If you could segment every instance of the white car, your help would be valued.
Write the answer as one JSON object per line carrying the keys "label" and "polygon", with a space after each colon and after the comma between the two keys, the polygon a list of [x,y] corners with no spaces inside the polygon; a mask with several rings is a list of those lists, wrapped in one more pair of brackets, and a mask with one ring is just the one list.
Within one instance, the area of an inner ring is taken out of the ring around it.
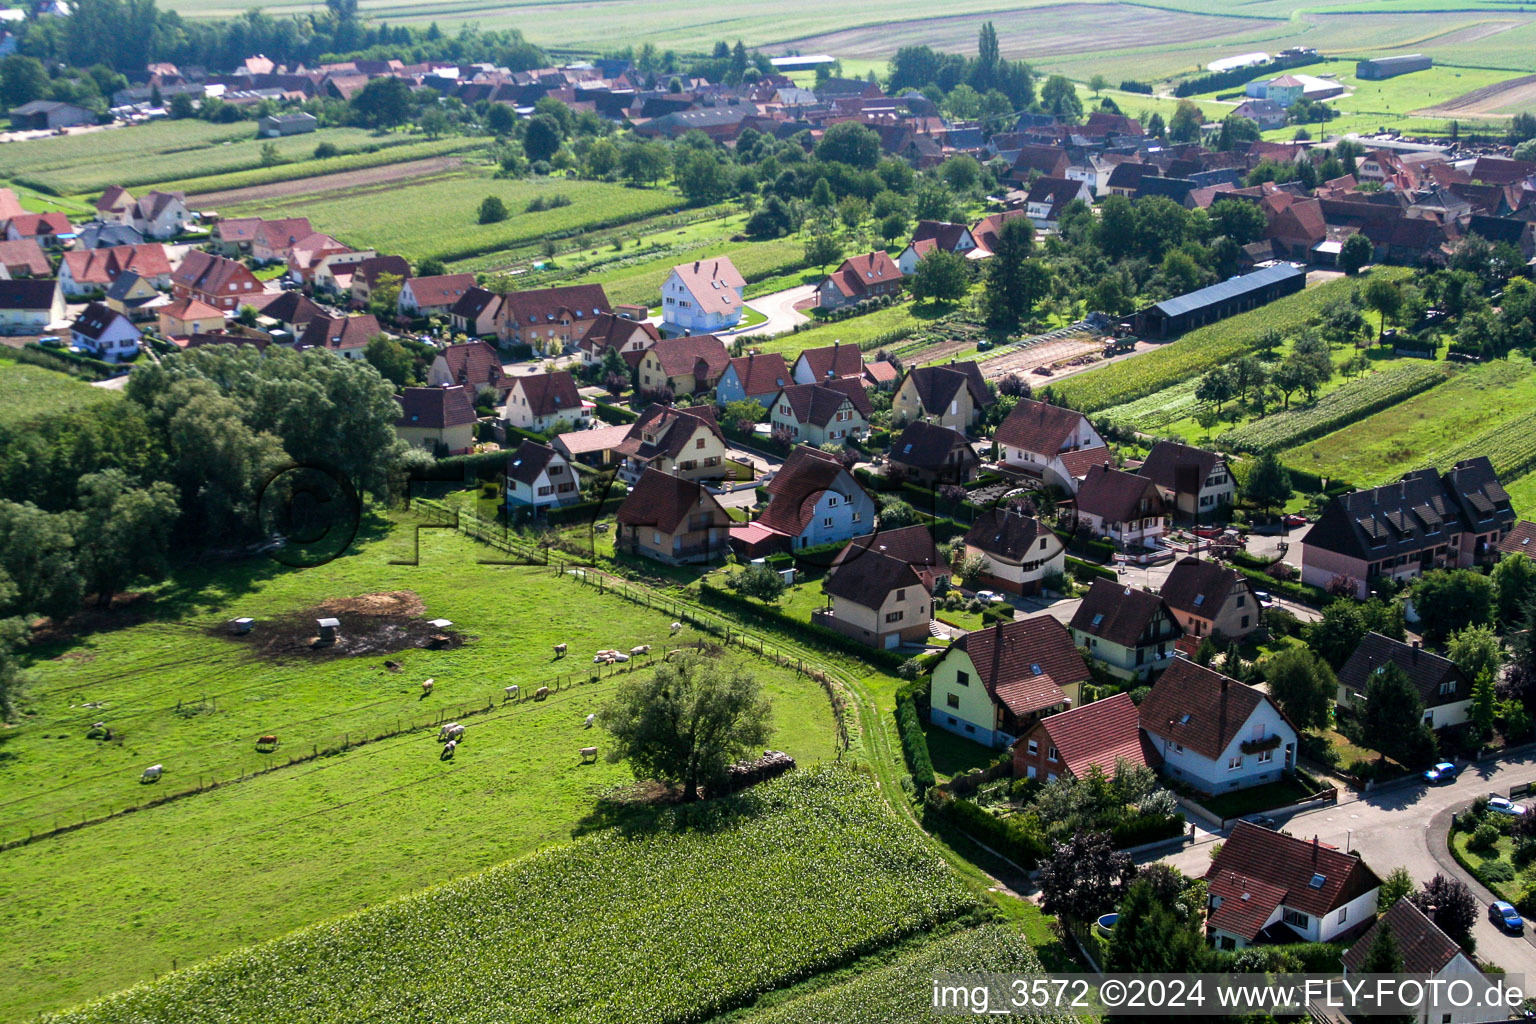
{"label": "white car", "polygon": [[976,598],[986,603],[991,604],[1001,603],[1005,601],[1004,597],[998,593],[988,590],[976,591]]}
{"label": "white car", "polygon": [[1505,797],[1493,796],[1488,800],[1488,810],[1499,813],[1514,816],[1523,816],[1527,811],[1526,805],[1514,803]]}

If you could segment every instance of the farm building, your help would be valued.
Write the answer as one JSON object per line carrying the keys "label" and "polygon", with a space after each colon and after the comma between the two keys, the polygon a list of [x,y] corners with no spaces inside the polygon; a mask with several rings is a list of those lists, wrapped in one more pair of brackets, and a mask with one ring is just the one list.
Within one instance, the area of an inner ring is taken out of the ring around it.
{"label": "farm building", "polygon": [[1263,52],[1252,52],[1221,59],[1207,64],[1207,70],[1214,73],[1261,65],[1270,62],[1270,54]]}
{"label": "farm building", "polygon": [[258,120],[259,134],[264,137],[272,137],[287,136],[314,132],[319,125],[316,116],[302,112],[293,112],[265,116]]}
{"label": "farm building", "polygon": [[87,108],[65,102],[48,100],[35,100],[16,107],[9,112],[13,130],[53,130],[64,127],[93,124],[97,121],[96,114]]}
{"label": "farm building", "polygon": [[1356,77],[1363,80],[1381,80],[1408,73],[1431,69],[1432,65],[1432,57],[1422,54],[1413,54],[1364,60],[1357,62]]}
{"label": "farm building", "polygon": [[1136,313],[1136,330],[1142,335],[1161,338],[1171,337],[1187,331],[1263,305],[1283,296],[1302,291],[1307,277],[1302,270],[1290,265],[1277,265],[1236,277],[1154,305]]}

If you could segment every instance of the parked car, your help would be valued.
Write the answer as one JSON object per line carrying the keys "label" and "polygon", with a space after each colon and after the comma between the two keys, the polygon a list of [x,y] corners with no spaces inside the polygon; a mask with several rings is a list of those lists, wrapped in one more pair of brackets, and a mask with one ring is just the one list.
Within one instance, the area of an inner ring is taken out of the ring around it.
{"label": "parked car", "polygon": [[1489,911],[1489,919],[1496,926],[1507,932],[1514,934],[1520,934],[1523,930],[1523,920],[1514,906],[1507,901],[1499,900],[1490,904]]}
{"label": "parked car", "polygon": [[1213,539],[1220,537],[1224,533],[1224,528],[1219,526],[1203,526],[1194,528],[1195,535],[1202,538]]}
{"label": "parked car", "polygon": [[1265,608],[1270,607],[1273,603],[1273,597],[1269,592],[1255,591],[1253,596],[1260,606]]}
{"label": "parked car", "polygon": [[1433,784],[1452,781],[1459,775],[1459,769],[1451,762],[1440,762],[1423,772],[1422,776],[1426,782]]}
{"label": "parked car", "polygon": [[1495,812],[1512,816],[1523,816],[1527,811],[1526,805],[1515,803],[1507,798],[1500,796],[1491,796],[1487,805],[1489,810]]}
{"label": "parked car", "polygon": [[1298,514],[1288,514],[1283,517],[1284,525],[1288,527],[1298,527],[1306,525],[1309,519],[1304,515]]}
{"label": "parked car", "polygon": [[976,591],[976,598],[988,604],[1002,603],[1005,599],[1001,594],[988,590]]}

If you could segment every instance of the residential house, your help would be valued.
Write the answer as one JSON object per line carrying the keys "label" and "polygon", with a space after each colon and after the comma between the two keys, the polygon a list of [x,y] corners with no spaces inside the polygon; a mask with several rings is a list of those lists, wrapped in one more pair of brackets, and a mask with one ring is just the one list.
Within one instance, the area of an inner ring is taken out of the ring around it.
{"label": "residential house", "polygon": [[992,507],[981,513],[964,537],[966,556],[986,558],[987,566],[978,580],[967,581],[968,585],[981,585],[1021,595],[1034,595],[1040,592],[1047,577],[1063,574],[1065,567],[1065,545],[1056,533],[1037,519],[1006,508]]}
{"label": "residential house", "polygon": [[1500,542],[1498,548],[1501,557],[1513,554],[1523,554],[1536,559],[1536,523],[1524,520],[1518,520]]}
{"label": "residential house", "polygon": [[[1368,967],[1368,956],[1383,932],[1389,932],[1402,958],[1404,973],[1427,977],[1431,993],[1450,993],[1469,985],[1466,990],[1481,993],[1495,980],[1483,975],[1472,958],[1408,898],[1398,900],[1346,949],[1342,958],[1344,980],[1353,985],[1352,975],[1361,975]],[[1432,996],[1414,1015],[1415,1024],[1473,1024],[1488,1019],[1488,1010],[1475,1005],[1456,1007],[1449,998]]]}
{"label": "residential house", "polygon": [[92,302],[85,307],[71,328],[71,343],[88,351],[97,358],[111,362],[129,358],[137,354],[141,333],[126,316],[99,302]]}
{"label": "residential house", "polygon": [[[250,254],[258,229],[263,222],[262,218],[228,218],[220,220],[213,225],[210,232],[210,243],[217,254],[231,258]],[[124,192],[127,197],[128,211],[132,209],[133,199]],[[107,199],[104,193],[103,200]]]}
{"label": "residential house", "polygon": [[507,460],[505,472],[504,503],[509,513],[524,509],[537,510],[571,504],[581,501],[579,482],[576,474],[565,457],[556,450],[525,438]]}
{"label": "residential house", "polygon": [[885,251],[876,251],[846,259],[817,288],[818,305],[827,310],[842,308],[870,298],[899,295],[903,278],[902,271]]}
{"label": "residential house", "polygon": [[1231,504],[1236,498],[1236,481],[1222,456],[1213,452],[1171,441],[1157,441],[1137,473],[1152,481],[1174,514],[1206,520],[1223,507]]}
{"label": "residential house", "polygon": [[1233,110],[1231,115],[1254,121],[1262,131],[1283,127],[1288,123],[1289,117],[1288,109],[1277,101],[1270,99],[1249,99]]}
{"label": "residential house", "polygon": [[614,451],[624,459],[619,471],[622,478],[632,482],[651,469],[692,480],[721,478],[726,473],[727,445],[710,406],[670,407],[658,403],[647,407],[636,422],[629,426],[626,437]]}
{"label": "residential house", "polygon": [[1420,642],[1404,643],[1372,631],[1367,633],[1338,673],[1338,703],[1364,706],[1369,684],[1374,675],[1384,672],[1389,664],[1402,670],[1418,694],[1423,707],[1423,722],[1436,730],[1464,723],[1470,714],[1473,683],[1451,660],[1421,648]]}
{"label": "residential house", "polygon": [[162,337],[184,337],[221,331],[226,327],[226,316],[222,311],[197,298],[185,298],[175,300],[158,311],[158,328]]}
{"label": "residential house", "polygon": [[355,262],[351,266],[350,281],[346,292],[354,308],[366,308],[372,299],[374,290],[387,278],[398,279],[395,283],[401,287],[412,277],[411,265],[403,257],[392,255],[376,255]]}
{"label": "residential house", "polygon": [[1003,225],[1009,221],[1020,219],[1026,217],[1026,211],[1019,209],[1011,209],[1000,213],[990,215],[978,221],[970,230],[978,250],[990,254],[994,252],[998,243],[998,237]]}
{"label": "residential house", "polygon": [[976,426],[994,400],[978,365],[974,361],[954,362],[940,366],[915,367],[908,372],[894,395],[892,405],[893,420],[899,424],[920,420],[966,432]]}
{"label": "residential house", "polygon": [[970,632],[954,642],[932,669],[930,719],[934,724],[989,747],[1005,748],[1029,731],[1038,719],[1081,704],[1081,685],[1091,679],[1089,669],[1064,625],[1050,615],[1040,615]]}
{"label": "residential house", "polygon": [[671,334],[711,333],[735,327],[743,318],[745,280],[728,258],[718,257],[675,266],[662,286],[662,319],[664,332]]}
{"label": "residential house", "polygon": [[1123,679],[1143,681],[1167,667],[1175,655],[1174,645],[1183,632],[1175,615],[1157,594],[1100,577],[1095,580],[1071,619],[1070,626],[1074,638],[1089,656],[1100,660],[1109,673]]}
{"label": "residential house", "polygon": [[791,374],[795,383],[806,384],[841,378],[862,378],[864,367],[862,354],[856,345],[845,345],[836,341],[833,345],[819,348],[802,350],[793,363]]}
{"label": "residential house", "polygon": [[193,216],[186,205],[184,193],[179,192],[165,192],[156,190],[148,193],[136,201],[129,214],[131,225],[147,239],[158,240],[172,239],[181,234]]}
{"label": "residential house", "polygon": [[439,351],[427,371],[427,383],[432,386],[463,385],[470,389],[472,397],[486,389],[496,390],[502,396],[511,385],[511,378],[503,369],[499,356],[495,349],[485,342],[476,340],[447,346]]}
{"label": "residential house", "polygon": [[1409,472],[1398,482],[1333,498],[1301,542],[1302,582],[1327,588],[1342,580],[1351,584],[1356,597],[1364,598],[1377,577],[1387,576],[1399,581],[1411,579],[1427,569],[1469,567],[1497,559],[1501,542],[1516,520],[1509,498],[1486,456],[1461,461],[1443,475],[1431,468]]}
{"label": "residential house", "polygon": [[326,294],[337,297],[351,296],[353,273],[359,264],[378,255],[375,250],[354,250],[327,235],[316,234],[303,239],[291,248],[288,260],[288,278],[313,294]]}
{"label": "residential house", "polygon": [[868,388],[881,391],[893,391],[899,381],[901,374],[896,364],[889,360],[878,360],[865,364],[862,378]]}
{"label": "residential house", "polygon": [[1014,181],[1023,183],[1037,177],[1064,177],[1070,165],[1070,156],[1061,146],[1029,144],[1019,145],[1009,176]]}
{"label": "residential house", "polygon": [[1217,635],[1228,640],[1238,640],[1246,636],[1260,625],[1262,610],[1246,577],[1230,568],[1214,561],[1188,557],[1178,561],[1169,573],[1159,593],[1185,633],[1197,639]]}
{"label": "residential house", "polygon": [[638,391],[652,392],[669,389],[674,396],[685,396],[709,390],[715,386],[730,360],[728,350],[719,338],[710,333],[659,340],[642,354],[636,372]]}
{"label": "residential house", "polygon": [[106,290],[121,273],[134,273],[158,287],[170,287],[172,270],[164,245],[157,243],[143,244],[80,250],[65,253],[60,262],[58,275],[61,288],[67,296],[81,296]]}
{"label": "residential house", "polygon": [[657,343],[661,336],[656,327],[645,321],[631,319],[611,313],[602,313],[591,323],[578,345],[583,365],[601,364],[609,350],[617,352],[624,360],[629,372],[634,371],[646,351]]}
{"label": "residential house", "polygon": [[616,550],[671,564],[707,562],[727,554],[731,516],[708,490],[695,480],[670,474],[654,468],[646,468],[625,499],[617,514]]}
{"label": "residential house", "polygon": [[502,296],[479,287],[474,287],[467,290],[450,309],[449,314],[454,331],[480,338],[495,337],[496,325],[501,312]]}
{"label": "residential house", "polygon": [[0,334],[41,334],[65,320],[66,312],[65,300],[55,278],[31,278],[16,280],[0,280]]}
{"label": "residential house", "polygon": [[722,408],[735,401],[757,401],[767,412],[777,394],[793,380],[789,367],[781,353],[753,353],[732,358],[716,383],[716,404]]}
{"label": "residential house", "polygon": [[249,253],[254,260],[263,264],[286,262],[293,247],[315,233],[307,217],[259,220],[249,246]]}
{"label": "residential house", "polygon": [[1126,551],[1160,548],[1167,523],[1165,503],[1155,484],[1148,478],[1100,464],[1090,466],[1078,489],[1075,504],[1077,522],[1098,536],[1107,538]]}
{"label": "residential house", "polygon": [[103,223],[131,224],[131,214],[135,201],[134,197],[121,185],[112,185],[105,188],[94,205],[96,220]]}
{"label": "residential house", "polygon": [[408,317],[448,316],[452,308],[470,289],[476,287],[474,274],[465,273],[414,277],[406,280],[401,288],[397,303],[399,313]]}
{"label": "residential house", "polygon": [[846,441],[867,433],[873,408],[862,382],[856,379],[836,379],[823,382],[793,385],[783,389],[770,401],[770,421],[775,432],[783,431],[796,443],[815,445]]}
{"label": "residential house", "polygon": [[873,551],[901,560],[914,569],[930,592],[941,593],[950,589],[951,568],[935,542],[932,531],[927,524],[917,524],[912,526],[882,530],[855,537],[837,553],[828,569],[828,576],[836,574],[844,564]]}
{"label": "residential house", "polygon": [[52,266],[47,256],[35,239],[24,239],[13,241],[0,241],[0,266],[10,278],[31,277],[48,277],[52,272]]}
{"label": "residential house", "polygon": [[402,413],[395,423],[397,435],[410,446],[450,455],[465,454],[473,449],[475,417],[472,390],[462,386],[443,387],[412,387],[403,389],[397,398]]}
{"label": "residential house", "polygon": [[65,214],[57,212],[43,213],[23,213],[5,219],[5,239],[10,241],[33,240],[44,246],[55,249],[62,248],[68,238],[74,234],[74,228]]}
{"label": "residential house", "polygon": [[1091,465],[1101,465],[1111,457],[1103,439],[1082,413],[1030,399],[1020,399],[993,434],[999,448],[999,464],[1001,468],[1045,486],[1059,488],[1074,495]]}
{"label": "residential house", "polygon": [[965,255],[976,249],[977,244],[968,226],[956,223],[933,221],[920,221],[908,245],[897,258],[897,264],[903,275],[910,276],[916,272],[918,262],[930,252],[940,250]]}
{"label": "residential house", "polygon": [[1140,704],[1140,724],[1161,758],[1163,774],[1210,794],[1274,782],[1295,765],[1297,731],[1277,705],[1263,692],[1185,658],[1176,658]]}
{"label": "residential house", "polygon": [[618,449],[627,437],[630,429],[630,424],[620,424],[566,432],[556,435],[552,442],[553,447],[570,461],[598,467],[611,466],[622,460]]}
{"label": "residential house", "polygon": [[230,259],[194,249],[188,251],[171,276],[172,295],[177,299],[196,298],[222,310],[235,311],[255,297],[264,293],[264,286],[243,264]]}
{"label": "residential house", "polygon": [[350,316],[317,315],[310,320],[296,342],[296,348],[300,350],[315,348],[327,350],[346,358],[362,360],[369,341],[383,332],[375,316],[371,314],[359,314]]}
{"label": "residential house", "polygon": [[1042,177],[1031,185],[1025,201],[1025,214],[1038,230],[1052,232],[1057,230],[1061,214],[1072,201],[1079,201],[1091,205],[1094,197],[1085,181],[1073,178],[1059,177]]}
{"label": "residential house", "polygon": [[613,311],[601,284],[557,286],[504,294],[495,315],[495,333],[503,345],[528,344],[537,355],[569,350],[584,334],[594,320],[603,313]]}
{"label": "residential house", "polygon": [[1208,889],[1207,935],[1218,949],[1230,950],[1260,943],[1331,942],[1354,934],[1376,917],[1381,881],[1362,859],[1311,839],[1290,836],[1240,819],[1214,856],[1205,876]]}
{"label": "residential house", "polygon": [[132,272],[125,272],[118,275],[105,293],[105,302],[111,308],[126,315],[135,322],[151,320],[155,318],[157,310],[170,304],[171,300],[160,292],[151,282]]}
{"label": "residential house", "polygon": [[771,532],[792,550],[845,541],[864,533],[874,525],[876,508],[873,500],[837,457],[802,444],[793,449],[767,487],[770,502],[755,522],[746,525]]}
{"label": "residential house", "polygon": [[297,290],[287,290],[274,295],[268,294],[254,299],[252,305],[257,305],[262,321],[270,321],[273,325],[297,338],[303,333],[311,320],[325,312],[322,308]]}
{"label": "residential house", "polygon": [[561,432],[555,428],[563,424],[562,429],[581,429],[591,422],[594,405],[582,399],[572,376],[568,371],[555,371],[549,373],[512,377],[499,414],[507,425],[531,432],[546,434]]}
{"label": "residential house", "polygon": [[1122,761],[1136,767],[1157,767],[1161,760],[1140,729],[1138,709],[1128,693],[1121,693],[1041,718],[1013,744],[1013,773],[1016,778],[1052,781],[1060,777],[1085,778],[1095,766],[1111,779]]}
{"label": "residential house", "polygon": [[894,649],[904,644],[922,644],[927,643],[932,613],[932,595],[930,589],[916,569],[906,561],[870,548],[843,564],[823,584],[829,607],[811,613],[812,624],[833,630],[875,648]]}
{"label": "residential house", "polygon": [[920,419],[908,424],[892,443],[889,453],[889,465],[908,479],[925,484],[964,484],[975,477],[980,461],[970,441],[960,432],[950,427],[939,426]]}

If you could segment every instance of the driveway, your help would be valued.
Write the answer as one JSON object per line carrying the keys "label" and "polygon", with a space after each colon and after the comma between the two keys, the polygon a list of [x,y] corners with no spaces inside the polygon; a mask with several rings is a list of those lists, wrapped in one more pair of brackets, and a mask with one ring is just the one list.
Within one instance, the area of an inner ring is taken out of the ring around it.
{"label": "driveway", "polygon": [[766,322],[735,332],[756,335],[776,335],[791,331],[796,325],[809,321],[810,317],[794,308],[795,304],[815,296],[817,286],[808,284],[772,293],[750,300],[746,304],[768,318]]}
{"label": "driveway", "polygon": [[[1416,882],[1424,882],[1438,873],[1456,877],[1467,883],[1482,902],[1474,933],[1479,957],[1536,980],[1536,937],[1528,927],[1525,938],[1507,935],[1494,928],[1485,917],[1490,894],[1451,859],[1443,839],[1452,812],[1491,792],[1506,793],[1512,785],[1536,780],[1536,748],[1528,748],[1512,756],[1466,766],[1456,782],[1434,788],[1413,780],[1368,793],[1341,795],[1341,803],[1281,818],[1279,828],[1302,839],[1314,836],[1343,850],[1358,851],[1380,877],[1400,865],[1406,867]],[[1210,843],[1201,843],[1163,858],[1189,876],[1203,876],[1210,863]]]}

